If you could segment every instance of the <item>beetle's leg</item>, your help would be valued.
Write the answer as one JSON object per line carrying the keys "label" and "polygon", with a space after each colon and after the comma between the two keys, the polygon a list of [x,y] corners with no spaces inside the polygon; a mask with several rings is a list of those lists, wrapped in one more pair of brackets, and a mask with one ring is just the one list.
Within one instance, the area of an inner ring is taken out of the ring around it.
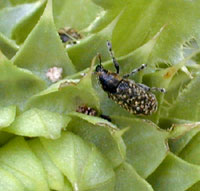
{"label": "beetle's leg", "polygon": [[151,87],[151,89],[150,87],[151,91],[158,91],[162,93],[166,93],[166,90],[163,88]]}
{"label": "beetle's leg", "polygon": [[143,84],[139,83],[136,84],[141,87],[146,91],[151,91],[151,88]]}
{"label": "beetle's leg", "polygon": [[114,56],[112,49],[112,45],[110,41],[107,41],[107,46],[111,57],[113,62],[116,69],[117,74],[119,74],[119,64]]}
{"label": "beetle's leg", "polygon": [[127,74],[124,75],[123,78],[127,78],[130,77],[130,76],[135,74],[136,73],[137,73],[142,70],[146,68],[148,66],[146,64],[142,64],[139,68],[134,69],[131,73]]}
{"label": "beetle's leg", "polygon": [[143,84],[137,83],[137,85],[141,87],[146,91],[158,91],[162,93],[166,93],[166,90],[164,88],[150,87],[147,86]]}

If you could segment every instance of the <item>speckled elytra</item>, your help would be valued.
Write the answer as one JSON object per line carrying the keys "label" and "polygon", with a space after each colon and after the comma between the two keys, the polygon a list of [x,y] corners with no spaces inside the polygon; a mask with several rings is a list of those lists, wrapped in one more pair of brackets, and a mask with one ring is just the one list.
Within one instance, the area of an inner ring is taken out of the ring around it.
{"label": "speckled elytra", "polygon": [[165,93],[165,89],[163,88],[149,87],[143,84],[137,83],[134,81],[126,78],[142,70],[147,66],[146,64],[142,64],[139,68],[134,69],[132,72],[121,77],[119,74],[119,64],[114,56],[111,43],[108,40],[107,43],[108,49],[114,64],[116,71],[116,73],[104,69],[101,63],[101,58],[99,53],[99,59],[100,63],[96,66],[96,73],[103,90],[108,94],[108,97],[115,101],[115,102],[128,111],[133,114],[140,115],[150,115],[156,111],[158,106],[158,103],[156,97],[152,92],[153,91],[158,91],[164,93]]}

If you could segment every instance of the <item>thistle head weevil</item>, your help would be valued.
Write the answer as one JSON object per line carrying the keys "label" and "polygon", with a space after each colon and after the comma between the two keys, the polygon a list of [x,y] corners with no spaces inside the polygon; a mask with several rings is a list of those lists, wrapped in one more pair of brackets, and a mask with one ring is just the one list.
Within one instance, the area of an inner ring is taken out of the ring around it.
{"label": "thistle head weevil", "polygon": [[108,97],[115,101],[115,102],[128,111],[136,115],[150,115],[156,111],[158,106],[158,103],[156,97],[152,92],[153,91],[158,91],[164,93],[165,93],[165,89],[163,88],[149,87],[143,84],[137,83],[134,81],[126,78],[142,70],[148,66],[146,64],[142,64],[139,68],[134,69],[133,71],[128,74],[126,74],[121,77],[119,74],[119,64],[114,56],[111,43],[107,40],[107,44],[109,52],[116,70],[116,73],[114,72],[109,71],[104,68],[101,63],[101,57],[99,53],[99,59],[100,63],[96,66],[96,73],[103,90],[108,94]]}

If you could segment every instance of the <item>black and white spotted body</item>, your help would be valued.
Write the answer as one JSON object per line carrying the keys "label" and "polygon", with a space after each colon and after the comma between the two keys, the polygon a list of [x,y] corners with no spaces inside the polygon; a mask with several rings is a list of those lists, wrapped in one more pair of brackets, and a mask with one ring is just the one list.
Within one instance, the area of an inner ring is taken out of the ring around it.
{"label": "black and white spotted body", "polygon": [[101,60],[100,58],[100,63],[96,68],[96,73],[103,90],[107,93],[109,98],[113,100],[122,107],[131,113],[137,115],[150,115],[156,111],[158,106],[158,104],[157,100],[155,96],[151,91],[155,91],[165,92],[165,89],[161,88],[154,88],[156,87],[151,88],[143,84],[137,83],[134,81],[126,78],[133,74],[138,72],[146,67],[145,63],[140,67],[134,70],[129,74],[127,74],[122,77],[118,74],[119,72],[119,65],[113,55],[110,42],[107,43],[111,55],[117,72],[116,73],[108,71],[109,70],[104,69],[102,65],[101,64]]}

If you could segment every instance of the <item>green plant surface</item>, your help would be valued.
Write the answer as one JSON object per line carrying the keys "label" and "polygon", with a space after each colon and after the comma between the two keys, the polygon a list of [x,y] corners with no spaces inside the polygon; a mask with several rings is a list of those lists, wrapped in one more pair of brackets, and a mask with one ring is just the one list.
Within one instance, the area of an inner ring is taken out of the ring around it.
{"label": "green plant surface", "polygon": [[0,129],[1,129],[8,126],[15,120],[16,110],[16,106],[10,106],[8,107],[4,107],[0,108]]}
{"label": "green plant surface", "polygon": [[10,1],[4,0],[1,1],[0,9],[7,8],[5,7],[10,7],[11,5]]}
{"label": "green plant surface", "polygon": [[0,169],[0,177],[1,181],[0,186],[0,190],[15,191],[24,191],[24,188],[21,182],[15,178],[12,174],[7,171],[2,169],[1,167]]}
{"label": "green plant surface", "polygon": [[50,158],[48,154],[41,143],[39,139],[34,139],[29,141],[28,140],[28,144],[34,153],[38,158],[41,162],[47,175],[48,184],[50,189],[55,190],[63,190],[64,188],[64,176],[60,171],[55,165]]}
{"label": "green plant surface", "polygon": [[19,21],[15,27],[13,27],[11,35],[11,38],[15,40],[17,44],[22,44],[29,34],[34,27],[37,23],[44,10],[46,3],[46,1],[41,0],[41,3],[40,1],[36,2],[38,5],[33,12],[29,12],[32,14],[29,14],[24,17]]}
{"label": "green plant surface", "polygon": [[197,183],[187,190],[188,191],[199,191],[200,189],[200,183],[199,182]]}
{"label": "green plant surface", "polygon": [[168,87],[167,92],[165,96],[165,100],[167,101],[169,107],[169,104],[173,105],[173,104],[176,100],[176,99],[179,94],[186,86],[191,80],[189,76],[185,73],[183,71],[179,70],[180,71],[177,71],[176,75],[174,75]]}
{"label": "green plant surface", "polygon": [[74,190],[89,190],[94,191],[101,190],[113,190],[114,182],[114,173],[107,160],[104,159],[102,155],[94,146],[89,144],[81,139],[81,138],[74,134],[69,132],[64,132],[60,138],[54,141],[50,141],[46,139],[41,139],[41,141],[51,158],[65,176],[67,176],[72,185]]}
{"label": "green plant surface", "polygon": [[6,132],[1,131],[0,134],[0,145],[4,145],[6,143],[11,139],[15,136],[14,135]]}
{"label": "green plant surface", "polygon": [[[9,0],[10,4],[12,4],[14,6],[21,4],[30,3],[37,1],[35,0],[16,0],[18,1],[13,0]],[[44,0],[40,0],[42,1]]]}
{"label": "green plant surface", "polygon": [[18,5],[20,6],[6,8],[0,11],[0,32],[2,33],[9,38],[11,38],[11,34],[13,29],[23,18],[28,16],[32,14],[39,8],[37,7],[41,4],[38,2],[31,4]]}
{"label": "green plant surface", "polygon": [[81,137],[85,140],[91,142],[96,145],[99,150],[110,160],[111,164],[115,167],[119,166],[125,159],[126,155],[126,147],[122,138],[123,131],[120,131],[116,126],[109,122],[103,119],[97,117],[89,116],[82,114],[78,113],[69,114],[71,118],[72,116],[72,120],[68,125],[67,129],[73,132]]}
{"label": "green plant surface", "polygon": [[93,116],[85,115],[81,113],[76,112],[72,112],[68,114],[70,115],[68,116],[76,117],[84,120],[94,125],[99,126],[108,127],[108,130],[110,130],[110,132],[115,133],[113,132],[118,130],[117,126],[108,121],[108,120],[101,118]]}
{"label": "green plant surface", "polygon": [[199,123],[187,123],[185,124],[178,124],[174,125],[172,130],[171,131],[169,135],[169,145],[172,152],[178,155],[193,138],[200,130],[199,125]]}
{"label": "green plant surface", "polygon": [[147,178],[159,165],[166,156],[168,151],[168,146],[166,141],[167,137],[167,133],[166,132],[159,129],[156,125],[151,122],[146,121],[138,119],[134,119],[117,116],[113,117],[115,123],[120,127],[122,128],[126,127],[130,127],[128,131],[124,133],[123,137],[127,148],[127,161],[135,168],[139,175],[145,178]]}
{"label": "green plant surface", "polygon": [[[94,0],[94,2],[103,7],[107,10],[114,11],[115,13],[116,7],[120,8],[123,12],[113,32],[112,42],[118,56],[125,55],[140,46],[145,42],[152,38],[162,26],[167,25],[165,30],[162,34],[156,45],[155,50],[153,50],[152,57],[149,61],[151,60],[155,62],[160,61],[176,63],[182,59],[181,51],[181,46],[184,42],[189,40],[194,37],[199,40],[199,26],[195,24],[199,18],[199,6],[200,6],[198,1],[184,1],[176,0],[172,2],[166,1],[153,0],[149,1],[142,0],[134,0],[132,1],[128,0],[120,1],[113,2],[112,0],[106,1],[104,0],[100,1]],[[123,41],[123,46],[121,45]]]}
{"label": "green plant surface", "polygon": [[66,116],[62,116],[61,114],[51,112],[34,108],[32,109],[27,111],[18,116],[17,117],[15,121],[8,127],[3,129],[5,130],[4,131],[15,134],[25,136],[33,137],[40,136],[52,139],[55,139],[60,137],[61,131],[63,129],[66,127],[70,120],[70,118]]}
{"label": "green plant surface", "polygon": [[27,70],[21,69],[12,64],[13,63],[9,61],[5,61],[0,65],[0,69],[2,72],[0,78],[1,83],[0,86],[0,91],[1,89],[0,96],[0,104],[3,106],[17,105],[20,109],[23,109],[25,102],[26,99],[45,88],[45,83],[40,79]]}
{"label": "green plant surface", "polygon": [[[199,122],[200,42],[200,16],[199,12],[200,0],[176,0],[170,1],[146,0],[65,0],[2,0],[0,4],[0,172],[0,191],[14,190],[39,191],[139,191],[200,191],[200,133]],[[144,64],[148,65],[145,69],[130,77],[135,83],[141,83],[151,87],[165,88],[166,93],[151,90],[157,99],[158,107],[156,112],[149,116],[139,116],[131,114],[109,98],[99,82],[98,76],[94,69],[99,62],[98,53],[102,56],[102,66],[107,70],[115,72],[113,61],[106,45],[107,40],[112,43],[113,54],[119,64],[121,77]],[[78,40],[75,44],[63,43],[58,33],[59,28],[72,27],[84,37]],[[54,82],[46,76],[54,66],[63,70],[58,81]],[[81,106],[85,110],[81,114]]]}
{"label": "green plant surface", "polygon": [[150,184],[149,184],[143,179],[139,176],[132,166],[127,163],[123,163],[115,170],[116,174],[116,180],[115,191],[132,191],[134,187],[134,189],[140,191],[138,190],[147,191],[153,191],[153,190]]}
{"label": "green plant surface", "polygon": [[158,191],[163,190],[169,191],[186,190],[192,186],[194,184],[200,180],[200,167],[186,162],[171,153],[168,154],[168,155],[156,171],[147,179],[150,184],[151,184],[155,191],[158,190]]}
{"label": "green plant surface", "polygon": [[[70,57],[73,62],[78,70],[81,70],[89,66],[90,61],[97,53],[97,52],[101,53],[102,59],[102,60],[106,60],[111,59],[109,53],[108,54],[108,49],[105,44],[106,40],[111,40],[112,35],[112,31],[113,31],[115,26],[119,19],[121,14],[118,15],[111,23],[101,30],[94,34],[89,35],[78,44],[74,46],[68,48],[67,50]],[[158,32],[147,42],[145,44],[134,51],[130,52],[128,55],[121,57],[118,59],[123,72],[127,71],[127,69],[132,70],[133,66],[137,67],[138,66],[142,64],[140,63],[146,63],[149,58],[156,43],[159,37],[164,29],[163,25]],[[95,48],[91,49],[88,48],[92,46]],[[79,55],[78,57],[75,55]]]}
{"label": "green plant surface", "polygon": [[78,70],[82,70],[89,66],[93,57],[97,55],[97,53],[100,53],[102,57],[102,60],[106,60],[110,59],[109,53],[108,53],[106,45],[106,40],[111,39],[114,26],[115,26],[118,19],[117,17],[115,20],[103,29],[100,31],[98,33],[89,35],[77,44],[68,48],[67,51],[69,55],[70,58],[74,64],[77,69]]}
{"label": "green plant surface", "polygon": [[[170,108],[169,112],[169,116],[175,118],[193,121],[199,121],[199,99],[200,99],[198,91],[199,90],[199,86],[200,76],[198,75],[194,77],[194,78],[181,93],[180,93],[172,107]],[[192,111],[191,113],[191,109],[192,107]],[[194,98],[196,99],[191,99]]]}
{"label": "green plant surface", "polygon": [[50,81],[47,79],[46,74],[49,68],[56,66],[57,67],[61,67],[63,70],[63,78],[67,75],[72,74],[76,71],[70,60],[67,54],[64,50],[64,48],[58,35],[53,21],[51,2],[52,1],[48,1],[47,5],[43,14],[36,26],[35,26],[24,43],[21,47],[17,54],[13,59],[14,64],[20,67],[28,69],[45,81],[50,84]]}
{"label": "green plant surface", "polygon": [[73,191],[72,188],[71,184],[68,179],[65,178],[64,181],[64,186],[63,191]]}
{"label": "green plant surface", "polygon": [[15,43],[15,42],[11,40],[5,36],[1,33],[0,34],[0,49],[2,52],[3,53],[4,53],[6,57],[10,59],[15,55],[19,48]]}
{"label": "green plant surface", "polygon": [[[200,133],[198,132],[193,138],[181,152],[179,155],[180,157],[188,162],[192,163],[193,164],[200,165],[200,159],[199,155],[200,157],[199,149],[200,137]],[[189,191],[193,191],[196,190],[196,191],[200,190],[200,181],[197,183],[189,189]]]}
{"label": "green plant surface", "polygon": [[12,140],[6,145],[0,148],[0,164],[1,168],[5,169],[16,177],[23,185],[25,190],[40,190],[49,191],[48,186],[45,178],[45,174],[41,164],[34,154],[31,151],[24,139],[20,137],[19,137]]}
{"label": "green plant surface", "polygon": [[91,75],[92,71],[88,72],[85,76],[80,79],[69,79],[63,80],[57,83],[52,85],[47,89],[46,89],[38,94],[35,95],[29,99],[26,107],[29,108],[35,107],[41,109],[48,110],[53,112],[66,113],[73,111],[75,111],[78,107],[78,106],[86,104],[87,105],[93,108],[99,109],[99,100],[97,96],[97,94],[94,90],[92,86]]}
{"label": "green plant surface", "polygon": [[65,1],[59,0],[53,0],[53,10],[55,21],[56,26],[59,30],[59,28],[68,27],[72,27],[78,30],[83,29],[89,25],[96,17],[96,16],[102,9],[98,6],[94,4],[91,0],[87,0],[83,1],[79,0],[74,1],[72,0]]}
{"label": "green plant surface", "polygon": [[198,132],[195,136],[187,145],[181,152],[179,155],[180,157],[189,162],[195,164],[199,165],[200,163],[199,147],[200,137]]}

